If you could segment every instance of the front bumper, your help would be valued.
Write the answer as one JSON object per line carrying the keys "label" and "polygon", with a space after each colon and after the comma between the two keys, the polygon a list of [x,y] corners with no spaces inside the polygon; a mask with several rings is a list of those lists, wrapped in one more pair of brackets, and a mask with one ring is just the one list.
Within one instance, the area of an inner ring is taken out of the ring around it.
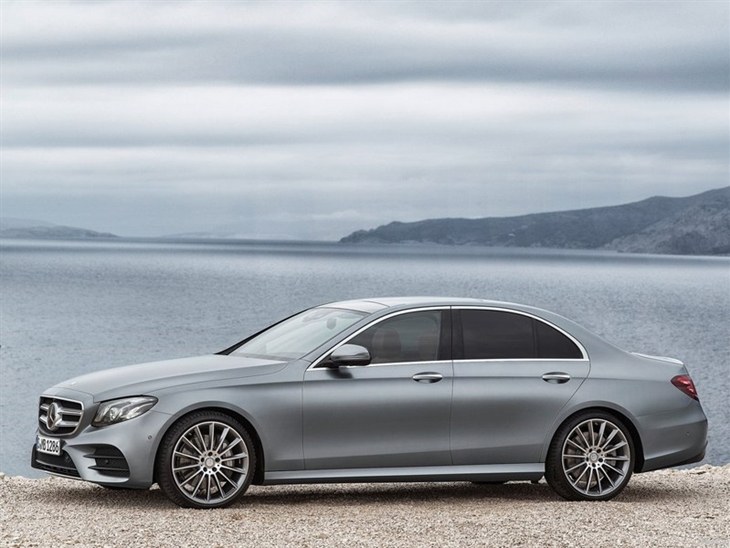
{"label": "front bumper", "polygon": [[[158,412],[153,409],[131,420],[100,428],[89,425],[90,419],[83,421],[78,431],[70,436],[57,436],[61,441],[61,456],[55,456],[38,452],[34,444],[31,453],[31,467],[56,475],[102,484],[130,488],[147,488],[154,483],[154,469],[156,453],[162,436],[171,417],[167,414]],[[85,405],[85,415],[94,415],[97,405]],[[44,436],[54,437],[44,432],[39,432]]]}

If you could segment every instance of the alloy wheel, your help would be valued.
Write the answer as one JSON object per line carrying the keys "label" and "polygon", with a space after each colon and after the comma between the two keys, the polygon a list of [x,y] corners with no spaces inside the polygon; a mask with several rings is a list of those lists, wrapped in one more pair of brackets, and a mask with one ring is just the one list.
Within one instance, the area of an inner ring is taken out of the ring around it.
{"label": "alloy wheel", "polygon": [[621,428],[609,420],[601,418],[592,418],[579,423],[568,433],[562,446],[561,460],[563,473],[573,489],[588,498],[609,496],[624,485],[630,473],[632,460],[630,443]]}
{"label": "alloy wheel", "polygon": [[173,478],[178,489],[186,498],[200,506],[218,506],[235,496],[245,486],[250,466],[249,448],[241,434],[231,425],[215,420],[205,420],[192,425],[179,436],[173,448],[170,464]]}

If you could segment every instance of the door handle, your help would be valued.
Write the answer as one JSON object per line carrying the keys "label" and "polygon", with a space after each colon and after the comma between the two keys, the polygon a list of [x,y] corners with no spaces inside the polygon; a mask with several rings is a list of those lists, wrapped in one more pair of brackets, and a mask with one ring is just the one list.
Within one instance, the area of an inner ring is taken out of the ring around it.
{"label": "door handle", "polygon": [[569,374],[561,372],[550,372],[542,375],[542,379],[547,382],[556,384],[560,384],[568,382],[572,378]]}
{"label": "door handle", "polygon": [[438,382],[444,378],[441,374],[432,372],[425,372],[423,373],[419,373],[412,376],[412,379],[415,381],[425,383],[433,383]]}

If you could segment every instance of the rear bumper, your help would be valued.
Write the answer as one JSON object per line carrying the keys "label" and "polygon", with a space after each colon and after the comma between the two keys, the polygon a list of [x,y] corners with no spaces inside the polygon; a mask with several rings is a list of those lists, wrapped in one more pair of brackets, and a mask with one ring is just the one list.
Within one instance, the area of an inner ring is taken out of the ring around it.
{"label": "rear bumper", "polygon": [[675,412],[644,416],[639,418],[641,439],[644,450],[644,462],[639,472],[644,472],[699,462],[704,458],[707,442],[708,422],[699,402],[693,402],[681,413]]}

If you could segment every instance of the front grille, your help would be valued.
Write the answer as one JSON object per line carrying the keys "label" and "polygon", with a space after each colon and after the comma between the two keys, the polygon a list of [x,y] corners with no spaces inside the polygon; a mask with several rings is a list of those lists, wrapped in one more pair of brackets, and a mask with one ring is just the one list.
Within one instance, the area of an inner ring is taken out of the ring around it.
{"label": "front grille", "polygon": [[79,478],[80,476],[70,456],[63,450],[60,456],[46,454],[37,452],[34,445],[32,452],[31,467],[55,474],[76,478]]}
{"label": "front grille", "polygon": [[95,460],[95,464],[88,468],[96,471],[100,474],[115,477],[129,477],[129,467],[127,462],[120,450],[113,446],[109,445],[100,445],[94,447],[94,451],[83,456]]}
{"label": "front grille", "polygon": [[77,401],[54,397],[42,396],[40,400],[38,420],[39,425],[39,429],[43,432],[51,435],[60,436],[73,434],[77,429],[81,421],[83,414],[83,404]]}

